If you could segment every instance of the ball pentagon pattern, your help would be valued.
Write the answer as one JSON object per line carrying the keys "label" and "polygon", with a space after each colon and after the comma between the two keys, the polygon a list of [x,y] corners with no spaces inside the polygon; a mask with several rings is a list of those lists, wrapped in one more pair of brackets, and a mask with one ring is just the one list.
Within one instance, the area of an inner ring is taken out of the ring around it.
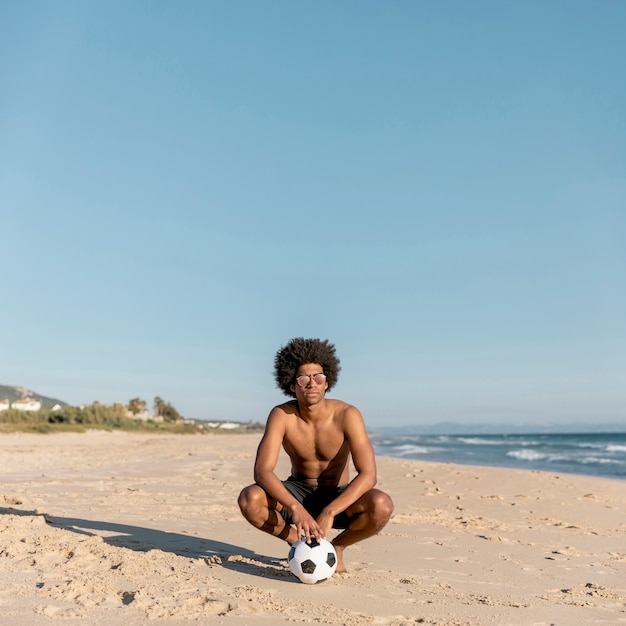
{"label": "ball pentagon pattern", "polygon": [[336,552],[333,546],[329,541],[322,539],[318,542],[316,539],[311,539],[311,543],[307,544],[303,539],[293,544],[289,552],[288,561],[290,571],[302,582],[308,584],[313,584],[321,582],[331,577],[336,570],[337,562]]}

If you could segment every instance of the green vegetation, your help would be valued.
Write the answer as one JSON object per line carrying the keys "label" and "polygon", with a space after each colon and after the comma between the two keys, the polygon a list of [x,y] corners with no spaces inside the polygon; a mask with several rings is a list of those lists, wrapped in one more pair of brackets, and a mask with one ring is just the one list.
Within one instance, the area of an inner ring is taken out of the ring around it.
{"label": "green vegetation", "polygon": [[26,397],[42,401],[42,408],[37,411],[28,411],[10,408],[0,411],[0,434],[14,431],[39,433],[60,432],[84,432],[91,429],[111,430],[116,429],[139,432],[194,433],[210,433],[214,434],[237,433],[263,430],[263,425],[256,423],[234,425],[229,423],[227,429],[218,428],[221,422],[203,422],[199,420],[184,420],[172,404],[157,396],[154,400],[154,417],[147,410],[148,403],[139,397],[131,399],[127,404],[116,403],[111,405],[104,405],[97,401],[82,407],[70,406],[63,402],[42,396],[24,388],[4,386],[0,386],[0,400],[7,399],[11,402]]}
{"label": "green vegetation", "polygon": [[240,424],[237,428],[222,429],[196,420],[182,420],[175,409],[166,403],[179,417],[175,419],[167,419],[165,414],[156,419],[138,419],[128,415],[133,412],[129,405],[118,404],[106,405],[95,402],[83,407],[66,406],[55,410],[43,408],[38,411],[25,411],[14,409],[0,411],[0,434],[14,432],[46,433],[69,432],[85,432],[89,430],[122,430],[126,431],[183,434],[209,434],[222,435],[248,432],[263,431],[263,425],[259,423]]}
{"label": "green vegetation", "polygon": [[157,396],[154,401],[154,408],[155,416],[161,417],[164,421],[169,422],[174,422],[178,421],[182,419],[180,415],[176,409],[169,403],[167,403],[159,397]]}
{"label": "green vegetation", "polygon": [[88,429],[103,429],[107,430],[118,429],[137,431],[156,431],[190,433],[202,431],[202,427],[194,422],[187,423],[180,419],[167,421],[141,420],[129,416],[129,407],[122,404],[104,405],[97,402],[81,407],[65,406],[55,410],[43,408],[38,411],[25,411],[14,409],[0,411],[0,432],[22,431],[27,432],[83,432]]}
{"label": "green vegetation", "polygon": [[129,401],[128,410],[134,415],[142,413],[146,410],[147,406],[147,402],[139,398],[134,398]]}

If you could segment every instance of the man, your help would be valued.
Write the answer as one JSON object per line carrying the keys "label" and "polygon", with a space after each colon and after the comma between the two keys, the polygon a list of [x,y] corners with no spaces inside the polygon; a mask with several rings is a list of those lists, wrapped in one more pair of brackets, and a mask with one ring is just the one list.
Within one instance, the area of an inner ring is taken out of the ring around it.
{"label": "man", "polygon": [[[238,501],[242,514],[254,526],[291,544],[304,537],[308,543],[313,539],[325,538],[332,528],[343,529],[332,541],[337,553],[337,572],[346,572],[342,553],[347,546],[378,533],[388,521],[393,511],[393,502],[387,494],[374,488],[377,481],[374,451],[366,431],[362,416],[358,409],[342,401],[326,398],[326,394],[337,382],[340,365],[333,346],[328,340],[295,338],[277,352],[275,359],[275,378],[279,388],[294,399],[272,409],[267,420],[265,431],[258,448],[254,469],[254,484],[243,489]],[[291,474],[284,482],[274,473],[282,446],[291,460]],[[349,474],[350,457],[356,470],[356,476],[350,481]]]}

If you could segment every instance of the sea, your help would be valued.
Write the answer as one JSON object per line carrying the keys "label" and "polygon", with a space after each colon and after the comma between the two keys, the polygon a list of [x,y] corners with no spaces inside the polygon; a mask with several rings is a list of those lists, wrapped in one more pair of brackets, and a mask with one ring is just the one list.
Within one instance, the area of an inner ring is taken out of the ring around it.
{"label": "sea", "polygon": [[626,480],[626,433],[544,434],[435,435],[431,434],[387,433],[371,433],[371,439],[377,455],[417,460],[532,470],[585,475]]}

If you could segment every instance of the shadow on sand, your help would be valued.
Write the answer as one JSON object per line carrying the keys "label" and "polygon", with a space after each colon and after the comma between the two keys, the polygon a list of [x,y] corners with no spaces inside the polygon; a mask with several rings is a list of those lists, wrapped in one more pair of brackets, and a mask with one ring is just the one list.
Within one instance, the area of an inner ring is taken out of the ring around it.
{"label": "shadow on sand", "polygon": [[0,506],[0,515],[7,515],[43,517],[47,524],[71,532],[88,536],[101,536],[104,542],[112,546],[120,547],[139,552],[145,552],[155,549],[194,559],[203,559],[209,566],[221,566],[241,573],[280,580],[298,582],[288,573],[284,560],[268,557],[238,546],[216,540],[199,538],[183,534],[167,532],[148,528],[112,522],[53,516],[35,511]]}

